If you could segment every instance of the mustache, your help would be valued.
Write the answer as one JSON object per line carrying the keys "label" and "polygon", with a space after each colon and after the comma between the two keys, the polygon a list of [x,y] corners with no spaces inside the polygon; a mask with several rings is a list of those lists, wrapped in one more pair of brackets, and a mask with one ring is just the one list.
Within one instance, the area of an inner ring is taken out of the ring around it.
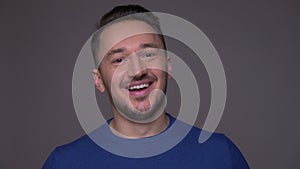
{"label": "mustache", "polygon": [[149,75],[145,74],[144,74],[140,76],[135,76],[132,78],[131,78],[124,80],[123,84],[122,85],[122,86],[127,87],[132,83],[145,82],[152,82],[158,79],[154,76]]}
{"label": "mustache", "polygon": [[144,75],[135,76],[130,80],[128,81],[133,82],[137,81],[152,80],[156,80],[156,77],[148,75],[149,74],[142,74]]}

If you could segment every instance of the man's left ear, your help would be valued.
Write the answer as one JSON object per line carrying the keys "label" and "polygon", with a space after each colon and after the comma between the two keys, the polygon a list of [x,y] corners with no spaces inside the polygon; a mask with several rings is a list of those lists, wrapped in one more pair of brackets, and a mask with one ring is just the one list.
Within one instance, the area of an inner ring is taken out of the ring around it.
{"label": "man's left ear", "polygon": [[167,65],[168,75],[168,79],[172,79],[172,71],[171,60],[170,62],[171,59],[168,55],[167,57]]}

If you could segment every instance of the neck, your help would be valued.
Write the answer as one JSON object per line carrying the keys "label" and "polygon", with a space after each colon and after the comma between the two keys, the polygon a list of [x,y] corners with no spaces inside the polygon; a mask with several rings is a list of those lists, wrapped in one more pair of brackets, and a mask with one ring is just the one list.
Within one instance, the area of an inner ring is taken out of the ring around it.
{"label": "neck", "polygon": [[111,121],[110,126],[113,133],[118,136],[125,138],[130,138],[134,139],[139,138],[148,137],[156,135],[160,133],[167,128],[169,123],[169,119],[167,115],[163,113],[155,120],[149,123],[139,123],[133,122],[124,118],[124,117],[118,114],[119,115],[114,115],[114,119]]}

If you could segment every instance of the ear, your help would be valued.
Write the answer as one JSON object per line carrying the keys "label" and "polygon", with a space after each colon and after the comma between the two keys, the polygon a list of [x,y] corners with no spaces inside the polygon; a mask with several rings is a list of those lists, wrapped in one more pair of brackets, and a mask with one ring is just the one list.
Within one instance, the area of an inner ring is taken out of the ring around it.
{"label": "ear", "polygon": [[170,62],[171,59],[168,55],[167,57],[167,65],[168,75],[168,79],[172,79],[172,71],[171,60]]}
{"label": "ear", "polygon": [[94,69],[92,73],[93,73],[93,77],[95,85],[98,90],[103,93],[105,91],[105,87],[103,82],[102,77],[100,73],[97,69]]}

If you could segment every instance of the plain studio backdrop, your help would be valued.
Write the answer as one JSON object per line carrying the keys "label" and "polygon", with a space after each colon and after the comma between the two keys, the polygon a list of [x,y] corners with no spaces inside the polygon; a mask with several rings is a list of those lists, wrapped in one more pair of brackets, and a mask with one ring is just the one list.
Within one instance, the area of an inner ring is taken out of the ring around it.
{"label": "plain studio backdrop", "polygon": [[[85,134],[77,118],[72,101],[72,76],[75,62],[80,51],[85,42],[95,30],[94,26],[98,19],[115,5],[134,3],[140,4],[153,11],[169,13],[183,18],[191,22],[201,29],[208,37],[220,55],[225,71],[228,85],[226,107],[217,131],[227,134],[238,146],[245,156],[251,168],[256,169],[268,168],[273,169],[295,169],[300,167],[299,102],[299,70],[300,24],[299,20],[300,12],[299,2],[295,0],[277,1],[268,0],[254,1],[239,0],[233,1],[196,1],[125,1],[93,0],[89,1],[35,0],[0,0],[0,48],[1,60],[0,73],[1,77],[0,100],[1,119],[0,124],[0,169],[27,169],[40,168],[50,153],[56,146],[65,144]],[[171,38],[167,38],[170,51],[184,58],[193,71],[198,82],[201,100],[201,105],[196,125],[202,127],[206,117],[210,102],[210,86],[207,74],[201,61],[196,59],[193,52],[181,42]],[[178,107],[180,93],[168,92],[168,112],[175,114]],[[104,94],[97,94],[98,102],[102,104],[108,104]],[[175,82],[171,80],[168,90],[175,91],[178,87]],[[106,117],[110,117],[109,108],[101,107]]]}

